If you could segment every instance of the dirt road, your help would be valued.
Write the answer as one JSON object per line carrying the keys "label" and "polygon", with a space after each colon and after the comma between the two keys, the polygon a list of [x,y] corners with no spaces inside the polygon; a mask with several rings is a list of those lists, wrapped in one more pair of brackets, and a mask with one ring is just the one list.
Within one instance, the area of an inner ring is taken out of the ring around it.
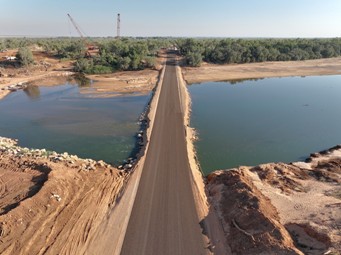
{"label": "dirt road", "polygon": [[121,254],[125,255],[132,254],[173,254],[208,254],[207,245],[204,240],[195,205],[191,184],[189,163],[186,148],[184,121],[179,94],[175,67],[168,62],[156,114],[154,127],[140,183],[129,222]]}

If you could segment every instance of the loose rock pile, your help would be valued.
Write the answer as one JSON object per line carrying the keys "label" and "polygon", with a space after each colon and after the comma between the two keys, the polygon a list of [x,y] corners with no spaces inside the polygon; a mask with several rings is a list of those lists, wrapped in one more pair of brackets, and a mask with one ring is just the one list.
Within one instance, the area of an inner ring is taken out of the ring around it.
{"label": "loose rock pile", "polygon": [[24,82],[19,82],[19,83],[11,85],[1,88],[1,90],[8,90],[13,92],[21,89],[25,89],[27,86],[28,85]]}
{"label": "loose rock pile", "polygon": [[1,137],[0,138],[0,155],[5,154],[11,156],[12,158],[16,158],[29,157],[35,159],[46,159],[52,162],[62,162],[69,166],[79,168],[82,170],[87,171],[95,170],[100,167],[103,168],[110,168],[110,165],[101,160],[97,161],[90,159],[82,159],[75,155],[71,155],[66,152],[62,153],[58,153],[53,151],[48,151],[45,149],[30,149],[25,147],[21,147],[17,145],[17,140]]}

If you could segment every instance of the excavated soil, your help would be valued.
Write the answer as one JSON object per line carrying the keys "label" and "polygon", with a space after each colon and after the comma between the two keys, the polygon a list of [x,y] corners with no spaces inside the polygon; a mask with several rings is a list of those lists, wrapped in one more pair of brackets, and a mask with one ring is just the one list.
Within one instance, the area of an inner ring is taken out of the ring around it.
{"label": "excavated soil", "polygon": [[[44,157],[42,152],[36,150],[25,153],[17,147],[10,145],[10,149],[2,147],[0,151],[0,254],[84,254],[88,248],[90,241],[96,238],[95,234],[110,210],[114,206],[127,179],[128,174],[117,170],[103,162],[75,159],[71,160],[69,155]],[[91,167],[86,163],[91,161]]]}
{"label": "excavated soil", "polygon": [[225,232],[225,240],[230,246],[233,254],[306,254],[310,255],[329,254],[337,254],[341,249],[341,146],[337,146],[329,150],[313,154],[304,162],[297,162],[289,164],[279,163],[271,163],[253,167],[241,167],[224,171],[217,171],[211,174],[207,178],[208,183],[207,190],[211,203],[218,213]]}

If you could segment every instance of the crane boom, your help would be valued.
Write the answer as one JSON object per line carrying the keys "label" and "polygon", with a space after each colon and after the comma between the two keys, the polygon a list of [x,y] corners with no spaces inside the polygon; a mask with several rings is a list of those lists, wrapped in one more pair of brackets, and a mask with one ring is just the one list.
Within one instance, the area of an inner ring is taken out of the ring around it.
{"label": "crane boom", "polygon": [[74,21],[70,14],[67,14],[67,15],[69,18],[71,22],[75,28],[82,39],[85,39],[84,36],[76,22]]}
{"label": "crane boom", "polygon": [[70,14],[67,14],[68,17],[80,36],[86,47],[86,54],[85,52],[86,57],[91,57],[93,53],[94,54],[98,54],[99,51],[98,46],[90,44],[82,31],[79,26],[74,20],[71,16]]}

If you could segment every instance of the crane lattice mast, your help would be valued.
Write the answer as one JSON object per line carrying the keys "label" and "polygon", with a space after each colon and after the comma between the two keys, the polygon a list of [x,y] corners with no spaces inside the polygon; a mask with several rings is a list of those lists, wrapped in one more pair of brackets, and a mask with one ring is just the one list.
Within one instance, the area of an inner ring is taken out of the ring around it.
{"label": "crane lattice mast", "polygon": [[119,40],[120,36],[120,22],[121,22],[120,18],[120,14],[117,14],[117,37]]}
{"label": "crane lattice mast", "polygon": [[67,15],[69,18],[71,22],[82,39],[85,39],[83,34],[81,30],[77,24],[73,19],[70,14],[67,14]]}

